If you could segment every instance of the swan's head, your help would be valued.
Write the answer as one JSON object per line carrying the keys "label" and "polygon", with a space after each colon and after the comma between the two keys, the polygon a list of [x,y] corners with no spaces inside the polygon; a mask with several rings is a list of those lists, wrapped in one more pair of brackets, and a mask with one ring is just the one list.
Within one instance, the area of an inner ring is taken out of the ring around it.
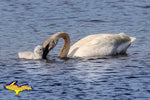
{"label": "swan's head", "polygon": [[43,53],[42,47],[43,46],[39,45],[35,47],[34,52],[34,53],[39,55],[42,56],[42,51]]}
{"label": "swan's head", "polygon": [[43,57],[42,55],[43,59],[46,59],[46,57],[50,50],[51,50],[57,45],[58,41],[57,39],[48,39],[50,40],[46,40],[43,45]]}

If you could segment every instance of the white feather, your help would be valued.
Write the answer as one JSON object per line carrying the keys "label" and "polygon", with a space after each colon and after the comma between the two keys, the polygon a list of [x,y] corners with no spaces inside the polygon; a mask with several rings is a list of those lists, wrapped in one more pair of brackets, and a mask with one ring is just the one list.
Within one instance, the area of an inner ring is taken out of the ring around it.
{"label": "white feather", "polygon": [[39,45],[35,47],[34,52],[35,53],[31,52],[27,51],[28,52],[19,52],[18,54],[19,58],[28,59],[42,59],[42,46]]}
{"label": "white feather", "polygon": [[72,46],[71,47],[68,54],[68,57],[86,57],[97,56],[114,55],[121,53],[126,53],[127,48],[128,48],[133,41],[135,41],[136,38],[134,37],[130,37],[125,34],[126,33],[121,33],[119,34],[100,34],[90,35],[82,39],[77,42]]}

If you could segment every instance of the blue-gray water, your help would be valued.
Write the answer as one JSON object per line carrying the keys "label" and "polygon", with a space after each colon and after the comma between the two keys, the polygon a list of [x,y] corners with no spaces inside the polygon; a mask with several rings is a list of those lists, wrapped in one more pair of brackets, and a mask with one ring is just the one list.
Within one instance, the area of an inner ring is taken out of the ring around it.
{"label": "blue-gray water", "polygon": [[[0,0],[0,100],[150,100],[150,44],[150,0]],[[20,51],[33,51],[34,47],[39,44],[42,45],[44,41],[53,34],[60,31],[65,31],[70,35],[72,44],[84,37],[91,34],[102,33],[116,33],[125,32],[127,35],[136,37],[137,39],[128,50],[126,55],[102,58],[93,58],[89,59],[85,58],[81,58],[61,59],[56,56],[63,44],[63,40],[60,40],[56,48],[49,53],[48,58],[50,60],[23,60],[19,59],[17,53]],[[15,96],[13,91],[4,89],[4,86],[17,79],[19,85],[25,84],[27,83],[33,87],[33,91],[25,91],[20,93],[19,96]]]}

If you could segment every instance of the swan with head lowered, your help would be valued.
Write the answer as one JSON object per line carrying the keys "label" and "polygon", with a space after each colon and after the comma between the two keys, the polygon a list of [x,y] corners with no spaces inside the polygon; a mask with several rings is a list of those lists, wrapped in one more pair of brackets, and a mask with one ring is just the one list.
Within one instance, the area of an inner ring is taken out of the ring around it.
{"label": "swan with head lowered", "polygon": [[71,42],[70,39],[69,35],[65,32],[58,32],[50,37],[46,40],[45,41],[43,45],[43,58],[45,59],[50,50],[52,50],[57,44],[59,39],[62,38],[64,39],[64,43],[63,47],[60,52],[59,51],[58,57],[94,57],[105,56],[109,56],[113,55],[122,54],[126,53],[127,48],[131,45],[132,42],[136,40],[136,38],[134,37],[130,37],[124,33],[116,34],[96,34],[87,36],[78,41],[73,45],[70,47]]}

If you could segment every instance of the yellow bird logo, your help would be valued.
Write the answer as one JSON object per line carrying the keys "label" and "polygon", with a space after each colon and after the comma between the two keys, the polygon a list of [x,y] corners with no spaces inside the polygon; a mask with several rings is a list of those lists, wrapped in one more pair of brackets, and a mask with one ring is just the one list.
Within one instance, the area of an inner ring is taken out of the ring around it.
{"label": "yellow bird logo", "polygon": [[31,89],[33,88],[28,85],[19,85],[15,84],[18,82],[16,81],[12,81],[14,82],[9,83],[11,84],[5,85],[5,88],[10,90],[15,91],[15,95],[19,95],[19,92],[21,92],[25,90],[33,90]]}

